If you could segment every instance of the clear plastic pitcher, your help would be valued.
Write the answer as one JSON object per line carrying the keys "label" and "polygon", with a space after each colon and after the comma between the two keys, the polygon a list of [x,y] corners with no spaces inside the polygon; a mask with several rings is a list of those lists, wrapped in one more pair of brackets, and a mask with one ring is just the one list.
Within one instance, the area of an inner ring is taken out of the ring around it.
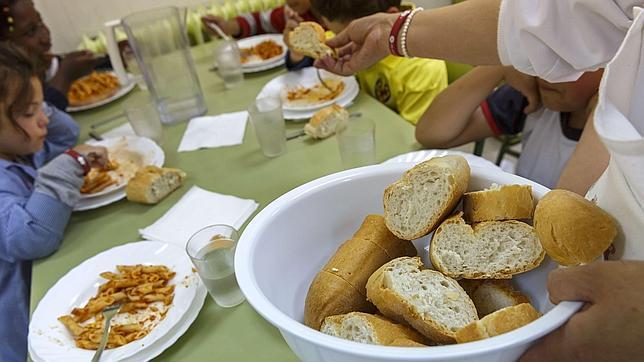
{"label": "clear plastic pitcher", "polygon": [[[133,13],[123,18],[116,24],[108,23],[108,34],[113,34],[115,25],[121,25],[125,31],[148,89],[157,107],[161,120],[165,125],[187,120],[193,117],[205,114],[207,110],[190,51],[185,26],[181,19],[180,10],[175,7],[165,7]],[[121,62],[120,56],[116,61]],[[115,64],[115,69],[120,67]]]}

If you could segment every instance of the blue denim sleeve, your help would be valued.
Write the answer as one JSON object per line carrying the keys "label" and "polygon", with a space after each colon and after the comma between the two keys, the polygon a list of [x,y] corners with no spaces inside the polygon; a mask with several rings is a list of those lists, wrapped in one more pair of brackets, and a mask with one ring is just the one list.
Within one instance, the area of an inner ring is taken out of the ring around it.
{"label": "blue denim sleeve", "polygon": [[313,58],[308,57],[304,57],[301,61],[297,62],[292,62],[290,59],[290,50],[288,50],[286,56],[286,67],[288,71],[294,71],[313,66],[314,60]]}
{"label": "blue denim sleeve", "polygon": [[0,214],[0,259],[9,263],[14,263],[18,261],[33,260],[49,255],[57,250],[63,237],[64,230],[68,222],[72,209],[53,197],[37,192],[32,193],[27,199],[7,192],[1,192],[0,197],[0,205],[3,205]]}
{"label": "blue denim sleeve", "polygon": [[43,149],[34,154],[33,161],[35,167],[39,168],[69,148],[75,146],[78,140],[80,132],[80,128],[70,115],[62,111],[55,107],[50,106],[52,113],[49,118],[48,133]]}

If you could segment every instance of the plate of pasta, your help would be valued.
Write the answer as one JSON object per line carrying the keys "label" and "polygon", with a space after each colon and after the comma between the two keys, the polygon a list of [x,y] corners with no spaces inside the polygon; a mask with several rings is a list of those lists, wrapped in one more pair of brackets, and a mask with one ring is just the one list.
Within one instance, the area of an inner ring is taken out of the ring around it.
{"label": "plate of pasta", "polygon": [[237,44],[240,50],[242,67],[243,73],[252,73],[270,69],[281,66],[285,63],[285,59],[287,48],[284,42],[282,34],[263,34],[239,40]]}
{"label": "plate of pasta", "polygon": [[63,276],[45,295],[32,315],[28,338],[30,354],[34,360],[46,360],[85,361],[91,360],[101,336],[103,322],[101,312],[105,307],[118,303],[122,305],[118,313],[112,321],[107,347],[100,361],[114,361],[127,359],[148,360],[161,352],[159,346],[169,347],[178,337],[178,331],[184,332],[196,317],[195,309],[201,309],[206,292],[190,261],[181,248],[175,245],[154,241],[143,241],[122,245],[103,252],[85,261]]}
{"label": "plate of pasta", "polygon": [[130,81],[126,84],[121,84],[116,76],[115,72],[95,72],[77,80],[71,85],[67,95],[69,101],[69,105],[66,110],[68,112],[76,112],[88,110],[99,107],[112,102],[128,94],[134,87],[137,83]]}

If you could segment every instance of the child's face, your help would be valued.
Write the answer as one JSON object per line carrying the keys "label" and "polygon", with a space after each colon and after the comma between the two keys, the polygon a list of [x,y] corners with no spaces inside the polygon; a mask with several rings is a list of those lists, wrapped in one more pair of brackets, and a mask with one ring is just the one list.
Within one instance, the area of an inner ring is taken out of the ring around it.
{"label": "child's face", "polygon": [[52,46],[51,42],[50,31],[43,22],[41,17],[31,0],[19,0],[16,4],[11,7],[11,12],[16,24],[15,29],[12,33],[9,33],[9,39],[23,47],[27,50],[42,57],[49,53]]}
{"label": "child's face", "polygon": [[11,122],[5,115],[7,105],[0,103],[0,157],[8,159],[12,159],[18,156],[24,156],[32,154],[42,149],[47,133],[47,126],[49,121],[42,108],[43,102],[43,95],[40,81],[36,78],[32,78],[31,83],[33,91],[33,98],[26,111],[21,114],[14,115],[16,122],[26,133],[28,137],[22,132],[14,127]]}
{"label": "child's face", "polygon": [[333,33],[338,34],[342,31],[348,26],[350,22],[332,21],[328,20],[326,17],[322,17],[322,21],[324,22],[325,27],[333,32]]}
{"label": "child's face", "polygon": [[582,110],[586,108],[590,100],[597,92],[603,72],[602,69],[597,71],[584,73],[577,81],[560,83],[550,83],[537,77],[537,81],[542,101],[545,107],[554,111],[563,112],[572,112]]}
{"label": "child's face", "polygon": [[287,6],[299,14],[303,14],[309,11],[310,9],[310,1],[308,0],[286,0],[286,4],[289,5]]}

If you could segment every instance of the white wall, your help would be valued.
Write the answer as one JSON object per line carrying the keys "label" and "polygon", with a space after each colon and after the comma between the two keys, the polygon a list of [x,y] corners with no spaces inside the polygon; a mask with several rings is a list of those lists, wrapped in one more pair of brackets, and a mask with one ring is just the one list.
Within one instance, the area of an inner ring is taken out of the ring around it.
{"label": "white wall", "polygon": [[94,34],[101,29],[104,22],[121,17],[129,13],[150,8],[172,5],[177,6],[193,6],[204,3],[209,3],[209,0],[34,0],[36,7],[40,12],[45,22],[51,30],[52,35],[54,52],[63,52],[70,51],[76,48],[80,42],[82,35]]}

